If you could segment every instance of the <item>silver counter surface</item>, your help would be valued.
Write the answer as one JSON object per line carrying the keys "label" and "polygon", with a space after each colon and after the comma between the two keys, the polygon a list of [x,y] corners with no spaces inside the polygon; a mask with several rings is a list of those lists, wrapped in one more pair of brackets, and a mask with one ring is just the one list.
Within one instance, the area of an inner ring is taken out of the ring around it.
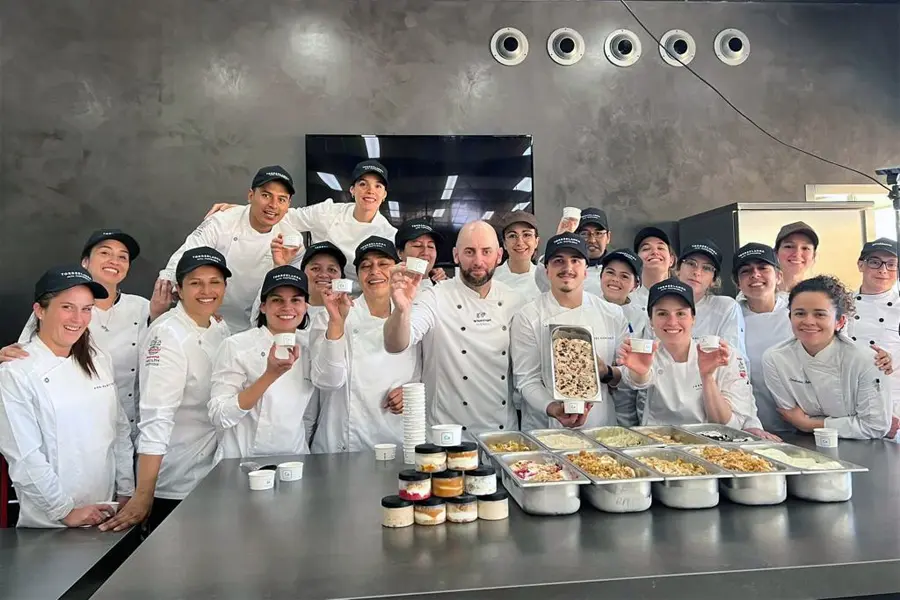
{"label": "silver counter surface", "polygon": [[[395,492],[401,462],[377,463],[370,453],[307,456],[303,481],[278,484],[274,491],[251,492],[237,461],[223,461],[96,593],[97,600],[299,598],[306,600],[341,598],[484,598],[488,599],[673,598],[826,598],[900,592],[900,444],[841,441],[836,456],[871,468],[871,472],[854,475],[854,498],[848,503],[819,504],[790,499],[782,505],[760,507],[738,506],[723,500],[717,508],[692,511],[671,510],[655,503],[650,511],[633,514],[604,514],[585,504],[577,514],[564,517],[534,517],[523,514],[510,500],[510,520],[388,530],[381,527],[380,497]],[[789,440],[812,448],[811,437]]]}

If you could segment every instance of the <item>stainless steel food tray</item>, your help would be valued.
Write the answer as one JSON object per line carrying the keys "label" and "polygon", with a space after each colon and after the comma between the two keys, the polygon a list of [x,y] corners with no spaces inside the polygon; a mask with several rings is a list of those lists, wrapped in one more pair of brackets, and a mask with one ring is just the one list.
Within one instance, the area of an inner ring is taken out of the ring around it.
{"label": "stainless steel food tray", "polygon": [[489,444],[516,441],[528,446],[528,452],[540,451],[545,448],[535,440],[523,432],[517,431],[509,431],[507,432],[486,432],[476,435],[475,440],[481,451],[481,456],[482,462],[489,463],[494,463],[494,466],[499,468],[499,464],[493,457],[503,454],[507,454],[510,452],[496,452],[490,449]]}
{"label": "stainless steel food tray", "polygon": [[[562,457],[546,451],[506,454],[496,457],[500,467],[501,481],[513,498],[525,512],[535,515],[562,515],[576,513],[580,507],[579,486],[591,483],[582,473]],[[550,482],[529,482],[521,479],[511,470],[510,465],[520,460],[530,460],[561,465],[569,480]]]}
{"label": "stainless steel food tray", "polygon": [[[620,453],[605,449],[599,448],[581,451],[568,451],[560,454],[591,481],[592,485],[582,487],[581,491],[591,505],[601,511],[613,513],[640,512],[648,509],[652,503],[651,483],[665,479],[644,465]],[[638,476],[630,479],[605,479],[594,475],[571,462],[570,457],[584,452],[600,456],[609,456],[621,465],[631,467]]]}
{"label": "stainless steel food tray", "polygon": [[646,436],[650,433],[672,437],[676,442],[675,444],[654,440],[654,445],[680,447],[687,445],[703,445],[711,443],[709,439],[686,431],[677,426],[667,425],[646,425],[632,427],[631,429]]}
{"label": "stainless steel food tray", "polygon": [[730,473],[696,456],[672,447],[625,448],[621,453],[636,460],[642,457],[652,457],[673,461],[680,458],[687,462],[701,466],[708,472],[703,475],[666,475],[640,463],[652,473],[663,478],[663,481],[652,483],[653,495],[665,506],[682,509],[696,509],[714,507],[719,503],[719,480],[732,477]]}
{"label": "stainless steel food tray", "polygon": [[[582,434],[602,446],[619,450],[631,447],[632,448],[648,446],[656,446],[660,444],[652,439],[636,431],[627,427],[617,426],[604,426],[602,427],[596,427],[577,430]],[[614,446],[599,440],[597,436],[605,432],[613,432],[617,430],[627,432],[635,436],[642,441],[640,444],[635,446],[628,446],[620,447]]]}
{"label": "stainless steel food tray", "polygon": [[[679,428],[691,433],[698,435],[706,439],[705,443],[732,444],[770,443],[768,441],[756,435],[746,431],[740,430],[721,424],[704,423],[699,424],[692,424],[680,425]],[[722,440],[703,437],[702,432],[716,432],[727,439]]]}
{"label": "stainless steel food tray", "polygon": [[[592,330],[588,327],[553,324],[548,326],[550,331],[550,343],[551,377],[554,399],[559,401],[574,400],[581,400],[587,402],[599,401],[601,397],[601,386],[597,361],[595,344]],[[591,348],[592,371],[594,379],[597,385],[597,394],[588,398],[583,398],[565,395],[558,390],[556,379],[556,357],[552,344],[558,339],[576,339],[586,341],[590,344]]]}
{"label": "stainless steel food tray", "polygon": [[[581,434],[580,430],[566,429],[537,429],[535,430],[530,430],[526,433],[539,444],[543,448],[555,453],[563,452],[578,449],[584,449],[601,447],[601,444],[592,438]],[[554,448],[539,438],[548,435],[558,435],[570,437],[586,445],[582,448]]]}
{"label": "stainless steel food tray", "polygon": [[[784,501],[787,495],[787,475],[799,474],[800,470],[760,455],[755,455],[770,463],[775,470],[771,472],[747,472],[722,468],[732,474],[732,479],[721,482],[721,489],[728,499],[735,503],[747,505],[769,505],[778,504]],[[689,453],[699,452],[703,447],[717,447],[717,445],[709,443],[703,445],[686,447],[684,450]],[[760,446],[748,445],[744,448],[730,447],[724,449],[731,451],[741,450],[750,454],[755,454],[752,450]]]}

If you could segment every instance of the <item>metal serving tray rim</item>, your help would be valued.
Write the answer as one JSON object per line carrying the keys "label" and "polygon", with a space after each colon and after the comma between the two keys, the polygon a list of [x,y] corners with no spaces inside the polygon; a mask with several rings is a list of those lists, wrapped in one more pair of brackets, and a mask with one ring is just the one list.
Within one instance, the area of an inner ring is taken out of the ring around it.
{"label": "metal serving tray rim", "polygon": [[[550,324],[548,327],[550,331],[550,349],[549,347],[551,366],[551,381],[554,400],[560,401],[573,400],[588,402],[599,402],[602,398],[602,384],[600,381],[593,330],[589,327],[585,326],[568,325],[560,324]],[[553,350],[554,333],[561,329],[570,329],[579,330],[587,334],[590,339],[594,378],[597,384],[597,394],[590,398],[581,398],[568,396],[558,391],[556,383],[555,354]]]}
{"label": "metal serving tray rim", "polygon": [[[490,432],[483,432],[475,435],[475,441],[488,455],[495,456],[499,456],[507,454],[521,454],[531,452],[543,451],[546,447],[524,431],[508,431],[504,432],[492,431]],[[485,439],[495,436],[511,436],[520,436],[533,443],[537,448],[533,450],[527,450],[516,452],[497,452],[490,449],[488,443]]]}
{"label": "metal serving tray rim", "polygon": [[707,438],[710,443],[726,445],[743,445],[759,443],[769,443],[769,441],[755,434],[742,430],[737,429],[726,425],[715,423],[697,423],[693,424],[684,424],[677,427],[700,437],[705,437],[697,432],[708,428],[714,430],[718,429],[736,432],[751,438],[751,441],[736,442],[732,441],[724,442]]}
{"label": "metal serving tray rim", "polygon": [[689,437],[698,440],[698,441],[692,443],[678,444],[669,444],[651,439],[655,443],[653,445],[671,447],[679,447],[679,448],[691,445],[709,445],[713,441],[707,438],[683,429],[679,426],[673,425],[639,425],[628,428],[649,438],[649,436],[640,431],[640,429],[661,428],[671,429]]}
{"label": "metal serving tray rim", "polygon": [[[693,450],[701,446],[721,447],[730,451],[740,450],[752,454],[769,462],[775,466],[777,470],[773,472],[748,472],[732,470],[719,466],[724,470],[736,478],[761,477],[768,476],[801,475],[801,470],[773,459],[757,454],[751,449],[759,446],[748,444],[749,448],[735,448],[733,443],[724,445],[712,443],[706,444],[685,446],[683,451],[692,453]],[[702,459],[708,462],[712,462],[706,459]]]}
{"label": "metal serving tray rim", "polygon": [[[571,450],[558,453],[577,470],[590,480],[593,485],[627,484],[632,483],[655,482],[663,481],[664,477],[651,468],[623,454],[612,449],[602,448],[592,448],[594,449],[576,450]],[[633,468],[640,469],[653,473],[657,473],[657,475],[644,476],[628,479],[603,479],[593,475],[579,467],[569,460],[569,455],[580,453],[582,451],[594,454],[601,453],[605,455],[610,455]]]}
{"label": "metal serving tray rim", "polygon": [[539,439],[539,435],[547,434],[554,435],[568,435],[580,439],[585,440],[591,445],[587,448],[582,449],[597,448],[607,448],[596,440],[585,435],[580,430],[574,429],[561,429],[547,428],[545,429],[535,429],[525,432],[529,437],[537,442],[540,447],[552,453],[556,454],[572,450],[573,449],[554,449]]}
{"label": "metal serving tray rim", "polygon": [[[581,485],[591,483],[580,470],[560,456],[553,453],[542,450],[541,451],[501,454],[496,456],[502,470],[505,471],[516,486],[525,489],[540,487],[556,487],[566,485]],[[562,465],[564,469],[571,471],[576,477],[573,479],[567,479],[562,481],[540,482],[530,482],[523,480],[516,475],[510,467],[510,463],[522,460],[534,459],[532,455],[539,457],[546,457],[552,459],[552,462]]]}
{"label": "metal serving tray rim", "polygon": [[785,448],[798,450],[832,461],[840,463],[844,466],[840,469],[806,469],[792,466],[772,458],[763,455],[759,455],[767,460],[781,464],[798,471],[798,474],[807,475],[821,475],[860,472],[869,472],[869,468],[847,461],[842,460],[838,458],[833,458],[819,452],[784,442],[771,442],[764,444],[748,444],[739,448],[743,450],[752,453],[758,454],[756,451],[761,449],[772,448],[784,451]]}
{"label": "metal serving tray rim", "polygon": [[733,473],[717,465],[709,462],[698,456],[686,452],[679,448],[670,446],[666,447],[655,446],[653,447],[640,447],[617,450],[616,452],[624,455],[634,460],[638,459],[632,455],[643,454],[648,454],[652,452],[671,452],[683,458],[687,458],[707,469],[708,473],[704,475],[669,475],[657,471],[648,465],[640,464],[652,472],[656,473],[666,481],[683,481],[717,479],[725,479],[733,477]]}

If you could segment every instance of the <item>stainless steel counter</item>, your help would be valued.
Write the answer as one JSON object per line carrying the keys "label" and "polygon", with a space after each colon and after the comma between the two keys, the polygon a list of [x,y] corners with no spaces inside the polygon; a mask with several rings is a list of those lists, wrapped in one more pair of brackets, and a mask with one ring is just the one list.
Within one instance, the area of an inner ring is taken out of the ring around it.
{"label": "stainless steel counter", "polygon": [[306,456],[304,480],[266,492],[251,492],[237,461],[223,461],[97,592],[98,600],[297,598],[312,600],[331,598],[464,597],[493,599],[666,598],[833,598],[900,591],[900,446],[888,443],[841,441],[838,457],[870,467],[871,472],[854,476],[854,498],[846,504],[817,504],[790,499],[785,504],[768,507],[736,506],[723,499],[718,508],[684,512],[655,505],[649,512],[619,515],[601,513],[584,504],[578,514],[566,517],[531,517],[512,504],[509,521],[386,530],[380,526],[380,497],[395,492],[400,463],[377,463],[371,453]]}

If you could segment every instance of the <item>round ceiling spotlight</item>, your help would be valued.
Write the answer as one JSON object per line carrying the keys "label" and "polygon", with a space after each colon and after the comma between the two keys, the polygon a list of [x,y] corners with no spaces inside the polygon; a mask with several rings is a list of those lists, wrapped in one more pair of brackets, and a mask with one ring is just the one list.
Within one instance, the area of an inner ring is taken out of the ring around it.
{"label": "round ceiling spotlight", "polygon": [[581,60],[585,52],[585,43],[583,38],[579,32],[569,28],[563,27],[552,32],[548,38],[547,43],[547,50],[552,60],[558,64],[566,66],[574,65]]}
{"label": "round ceiling spotlight", "polygon": [[716,55],[725,65],[736,66],[745,62],[750,54],[750,45],[749,40],[743,32],[736,29],[730,28],[722,31],[715,37],[714,47]]}
{"label": "round ceiling spotlight", "polygon": [[662,59],[668,64],[675,67],[680,67],[689,63],[694,59],[696,52],[696,44],[694,38],[684,30],[674,29],[665,33],[660,39],[659,51]]}
{"label": "round ceiling spotlight", "polygon": [[508,66],[512,66],[517,65],[524,61],[528,53],[529,47],[527,37],[520,30],[510,27],[506,27],[500,29],[495,32],[491,40],[491,52],[495,59],[502,64]]}
{"label": "round ceiling spotlight", "polygon": [[621,67],[628,67],[634,64],[640,59],[642,48],[640,40],[634,32],[624,29],[620,29],[613,32],[607,36],[604,46],[604,50],[607,57],[612,64]]}

